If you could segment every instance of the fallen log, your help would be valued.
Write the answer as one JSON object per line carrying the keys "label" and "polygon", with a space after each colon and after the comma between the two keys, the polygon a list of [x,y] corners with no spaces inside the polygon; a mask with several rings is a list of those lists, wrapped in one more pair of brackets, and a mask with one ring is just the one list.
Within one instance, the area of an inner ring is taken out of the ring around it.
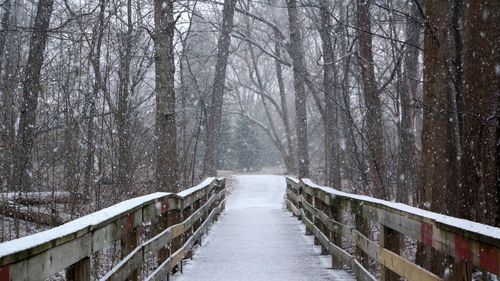
{"label": "fallen log", "polygon": [[64,219],[54,210],[52,210],[52,213],[31,210],[25,206],[15,206],[11,204],[2,204],[0,210],[0,214],[1,214],[7,217],[18,218],[21,220],[32,222],[41,225],[51,226],[52,227],[60,225],[68,221]]}
{"label": "fallen log", "polygon": [[6,201],[14,202],[26,205],[35,205],[51,203],[61,204],[68,203],[72,203],[76,201],[81,202],[85,202],[89,201],[88,196],[80,193],[73,193],[62,191],[57,192],[16,192],[0,193],[0,200],[2,204]]}

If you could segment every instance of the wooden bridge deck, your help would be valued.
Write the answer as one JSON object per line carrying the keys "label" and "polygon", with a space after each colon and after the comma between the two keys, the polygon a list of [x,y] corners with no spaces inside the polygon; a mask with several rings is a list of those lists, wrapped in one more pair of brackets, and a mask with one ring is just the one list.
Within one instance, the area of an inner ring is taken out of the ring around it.
{"label": "wooden bridge deck", "polygon": [[355,280],[354,276],[344,271],[332,270],[330,256],[321,256],[319,248],[314,246],[311,236],[306,237],[304,228],[301,223],[285,210],[283,198],[285,194],[286,184],[284,177],[274,176],[256,175],[252,176],[237,176],[234,182],[228,184],[228,189],[232,188],[231,193],[228,197],[226,208],[219,221],[212,228],[209,235],[202,243],[202,247],[197,250],[192,260],[188,261],[184,268],[184,275],[175,274],[172,279],[176,281],[211,280],[321,280]]}

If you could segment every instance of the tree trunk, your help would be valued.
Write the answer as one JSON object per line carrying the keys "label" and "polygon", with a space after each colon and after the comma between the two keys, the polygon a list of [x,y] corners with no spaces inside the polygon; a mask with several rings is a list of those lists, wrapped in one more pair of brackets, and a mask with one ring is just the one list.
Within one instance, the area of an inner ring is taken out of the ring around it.
{"label": "tree trunk", "polygon": [[[467,8],[466,19],[467,24],[464,36],[463,85],[459,85],[463,92],[458,98],[462,110],[461,115],[461,133],[460,138],[461,146],[460,179],[458,186],[459,204],[454,215],[469,220],[473,220],[493,226],[498,220],[499,200],[491,195],[498,191],[500,178],[500,172],[499,165],[500,161],[499,120],[500,80],[497,69],[500,64],[500,27],[498,23],[500,19],[500,3],[495,0],[469,1]],[[455,280],[472,280],[472,264],[468,262],[455,262],[451,273]],[[462,81],[457,81],[460,77],[460,53],[456,56],[455,65],[458,79],[455,81],[455,85]],[[454,18],[455,30],[458,24]]]}
{"label": "tree trunk", "polygon": [[[78,167],[79,151],[78,141],[80,136],[79,132],[80,128],[74,114],[74,106],[71,102],[71,98],[73,91],[72,83],[76,84],[74,79],[80,76],[80,73],[73,74],[69,70],[65,78],[64,89],[62,95],[64,109],[63,113],[64,121],[64,127],[63,134],[64,142],[63,146],[64,160],[64,177],[65,181],[63,189],[72,194],[69,206],[69,210],[71,218],[74,218],[78,207],[78,201],[81,197],[79,193]],[[61,53],[67,53],[68,59],[72,61],[77,61],[77,56],[72,53],[72,49],[65,50],[61,47]]]}
{"label": "tree trunk", "polygon": [[[99,8],[98,21],[96,27],[98,32],[93,35],[91,42],[91,54],[89,57],[89,61],[92,66],[95,78],[92,87],[92,94],[87,96],[85,102],[84,111],[86,115],[86,131],[86,152],[84,162],[84,173],[83,192],[87,194],[94,182],[94,170],[95,146],[95,130],[94,118],[97,113],[96,104],[96,100],[100,89],[104,88],[100,65],[102,41],[103,39],[105,24],[104,19],[105,21],[106,0],[100,0]],[[83,26],[79,28],[83,30]]]}
{"label": "tree trunk", "polygon": [[497,134],[499,123],[498,114],[499,77],[497,71],[500,64],[500,29],[499,25],[500,19],[500,3],[495,0],[478,0],[469,2],[466,17],[467,24],[464,39],[464,72],[463,119],[462,138],[461,142],[462,154],[460,165],[460,189],[457,193],[460,197],[460,204],[457,209],[459,217],[470,220],[474,220],[491,225],[495,224],[495,213],[499,203],[489,194],[495,194],[500,172],[497,167],[500,156],[497,152],[500,145]]}
{"label": "tree trunk", "polygon": [[11,17],[12,1],[10,0],[5,0],[2,6],[3,6],[3,12],[1,25],[2,27],[2,36],[0,36],[0,70],[3,70],[4,68],[5,49],[6,43],[8,36],[11,32],[9,30],[11,27]]}
{"label": "tree trunk", "polygon": [[410,195],[416,192],[416,178],[418,172],[415,165],[417,160],[415,156],[414,114],[414,98],[415,100],[418,84],[418,65],[419,51],[415,46],[420,46],[420,35],[421,29],[420,14],[417,5],[413,4],[410,17],[406,20],[406,40],[407,44],[404,56],[404,72],[403,91],[401,94],[401,122],[400,137],[401,141],[400,156],[400,170],[398,178],[397,201],[403,203],[408,203],[410,199]]}
{"label": "tree trunk", "polygon": [[295,94],[296,126],[297,140],[298,176],[301,178],[307,178],[309,175],[309,163],[307,117],[307,98],[305,90],[305,70],[304,55],[301,29],[301,23],[296,0],[287,0],[287,4],[290,38],[290,53],[293,63],[293,74]]}
{"label": "tree trunk", "polygon": [[357,16],[359,32],[359,61],[363,83],[364,99],[366,110],[366,115],[365,117],[367,129],[366,134],[367,144],[370,154],[370,169],[374,186],[374,195],[379,198],[388,199],[390,195],[389,188],[387,184],[387,176],[385,156],[385,149],[383,129],[383,120],[381,108],[381,102],[375,78],[375,74],[372,45],[370,10],[371,0],[357,0]]}
{"label": "tree trunk", "polygon": [[[277,80],[279,89],[282,117],[286,136],[288,153],[286,161],[287,172],[293,175],[296,171],[295,158],[295,151],[293,141],[293,133],[290,125],[287,102],[281,63],[278,59],[275,59],[275,64]],[[281,57],[281,51],[280,44],[278,41],[279,35],[277,30],[274,31],[275,45],[275,53],[278,58]]]}
{"label": "tree trunk", "polygon": [[229,49],[231,41],[231,33],[233,26],[233,20],[236,3],[236,0],[224,0],[222,27],[218,43],[218,49],[217,60],[215,70],[214,83],[213,83],[210,107],[211,109],[208,118],[208,123],[206,131],[207,140],[204,159],[203,172],[204,176],[216,176],[217,152],[217,146],[220,133],[225,82],[226,70],[229,54]]}
{"label": "tree trunk", "polygon": [[459,143],[462,132],[462,98],[464,89],[463,72],[463,41],[463,37],[465,5],[465,0],[453,0],[452,30],[454,47],[453,70],[454,79],[453,82],[455,93],[456,106],[457,118],[458,126],[457,135],[459,139],[457,140]]}
{"label": "tree trunk", "polygon": [[125,195],[131,191],[133,176],[132,165],[131,160],[132,162],[130,143],[129,97],[130,87],[130,69],[132,53],[132,34],[133,30],[132,15],[132,0],[127,0],[127,32],[122,35],[122,40],[123,48],[119,51],[120,55],[120,67],[118,72],[119,78],[119,82],[117,111],[115,115],[117,128],[118,142],[118,173],[117,188],[122,191],[121,195]]}
{"label": "tree trunk", "polygon": [[338,119],[337,98],[337,92],[335,88],[336,75],[335,74],[335,57],[331,33],[333,29],[331,22],[330,7],[326,1],[320,1],[320,16],[321,20],[319,28],[318,28],[322,42],[323,56],[323,70],[324,74],[323,83],[323,87],[325,103],[324,127],[326,174],[326,185],[342,190],[341,184],[340,153],[340,142],[339,144],[340,132]]}
{"label": "tree trunk", "polygon": [[154,36],[155,48],[155,66],[156,72],[155,76],[156,90],[156,143],[157,156],[156,179],[157,189],[171,192],[175,192],[179,190],[178,181],[176,134],[176,115],[175,110],[176,100],[174,86],[174,82],[175,68],[173,38],[174,38],[175,23],[173,15],[173,2],[160,0],[155,0],[154,4],[155,18],[155,32]]}
{"label": "tree trunk", "polygon": [[36,125],[38,101],[38,97],[41,90],[40,79],[43,63],[46,44],[48,40],[48,30],[53,8],[54,0],[45,0],[39,1],[30,42],[29,52],[27,64],[24,71],[24,75],[22,95],[21,110],[19,120],[19,127],[16,142],[16,151],[15,155],[16,159],[14,169],[14,178],[16,190],[28,190],[31,181],[30,170],[31,152],[36,135]]}
{"label": "tree trunk", "polygon": [[[11,188],[15,185],[13,179],[13,166],[15,159],[14,155],[15,143],[15,124],[16,120],[15,111],[15,91],[17,88],[19,80],[19,69],[20,47],[19,32],[3,32],[2,37],[5,41],[3,62],[0,66],[4,70],[1,78],[0,85],[1,89],[0,93],[1,97],[0,120],[1,124],[0,137],[0,184]],[[17,24],[19,5],[18,1],[10,1],[3,4],[11,7],[4,7],[9,10],[9,17],[6,17],[7,11],[5,11],[2,30],[8,30]],[[4,55],[8,52],[8,56]]]}
{"label": "tree trunk", "polygon": [[[422,179],[419,203],[420,207],[439,213],[450,214],[453,210],[450,202],[456,199],[457,160],[456,137],[454,118],[454,98],[449,68],[450,57],[448,32],[451,21],[450,11],[451,5],[451,0],[443,0],[439,1],[425,1],[425,9],[427,16],[424,38],[424,89],[423,104],[424,110],[422,136]],[[417,262],[441,277],[447,262],[445,258],[434,250],[420,245],[417,255]]]}

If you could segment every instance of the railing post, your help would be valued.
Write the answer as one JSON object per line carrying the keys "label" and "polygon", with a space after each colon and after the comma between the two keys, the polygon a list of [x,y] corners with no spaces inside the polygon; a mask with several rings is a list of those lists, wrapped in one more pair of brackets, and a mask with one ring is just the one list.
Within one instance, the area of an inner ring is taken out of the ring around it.
{"label": "railing post", "polygon": [[[351,202],[351,209],[355,216],[355,228],[358,232],[367,237],[369,237],[368,232],[369,227],[368,220],[362,216],[362,206],[360,203],[356,202]],[[364,252],[360,246],[356,244],[356,249],[355,251],[356,257],[363,267],[367,269],[369,265],[368,255]]]}
{"label": "railing post", "polygon": [[466,262],[461,260],[455,260],[453,263],[453,267],[451,268],[449,276],[445,276],[444,280],[451,281],[471,281],[472,279],[472,266],[470,262]]}
{"label": "railing post", "polygon": [[[140,239],[140,230],[139,226],[134,228],[134,222],[135,214],[131,213],[127,215],[127,231],[121,240],[120,244],[121,246],[121,258],[123,259],[139,245]],[[138,281],[138,270],[134,270],[129,276],[127,280],[130,281]]]}
{"label": "railing post", "polygon": [[90,259],[91,258],[87,257],[72,265],[66,269],[66,279],[69,281],[90,281]]}
{"label": "railing post", "polygon": [[[158,229],[157,233],[159,233],[165,230],[169,226],[168,221],[169,214],[168,207],[169,209],[168,199],[164,199],[162,203],[161,212],[161,214],[159,218],[158,217],[158,222],[157,227]],[[160,265],[168,258],[169,254],[169,250],[166,245],[165,247],[161,248],[158,252],[158,265]]]}
{"label": "railing post", "polygon": [[[328,209],[329,209],[330,214],[328,214],[331,219],[337,222],[341,222],[341,215],[340,208],[334,204],[331,204]],[[330,231],[330,241],[334,244],[340,248],[341,248],[342,244],[340,229],[336,229],[336,231]],[[339,258],[334,255],[332,255],[332,268],[335,269],[340,269],[344,266],[342,262]]]}
{"label": "railing post", "polygon": [[[193,224],[189,229],[184,232],[187,237],[183,235],[182,243],[184,244],[193,234],[197,228],[197,225],[198,221],[195,221]],[[198,207],[199,200],[196,200],[196,201],[192,203],[190,207],[188,207],[185,211],[183,215],[183,217],[188,217],[197,211]],[[186,254],[185,258],[187,258],[191,259],[192,257],[192,249],[190,249]]]}
{"label": "railing post", "polygon": [[[304,199],[302,193],[303,195],[303,190],[301,185],[298,185],[297,188],[297,206],[302,212],[303,208],[302,201]],[[301,211],[298,217],[298,220],[301,221],[302,219],[302,213]]]}
{"label": "railing post", "polygon": [[[179,199],[177,206],[181,209],[175,209],[169,210],[168,219],[168,227],[182,222],[183,221],[182,216],[183,218],[182,209],[182,201],[181,203]],[[183,239],[183,235],[181,235],[171,240],[170,248],[170,255],[174,253],[179,249],[182,247]],[[177,272],[177,266],[175,266],[173,270],[173,272]],[[182,260],[181,263],[182,265]]]}
{"label": "railing post", "polygon": [[[381,224],[380,227],[380,245],[384,248],[393,252],[399,255],[400,253],[400,247],[401,235],[396,231],[392,229]],[[396,281],[400,280],[399,276],[395,273],[386,267],[382,265],[381,272],[381,281]]]}
{"label": "railing post", "polygon": [[[314,212],[315,209],[319,209],[320,204],[321,206],[321,201],[319,200],[317,200],[316,196],[317,192],[315,191],[313,196],[311,196],[311,201],[313,208],[313,212],[309,215],[311,215],[311,220],[313,224],[313,226],[315,226],[320,230],[321,230],[320,228]],[[314,245],[320,245],[320,242],[316,235],[313,235]],[[313,234],[312,230],[311,231]]]}

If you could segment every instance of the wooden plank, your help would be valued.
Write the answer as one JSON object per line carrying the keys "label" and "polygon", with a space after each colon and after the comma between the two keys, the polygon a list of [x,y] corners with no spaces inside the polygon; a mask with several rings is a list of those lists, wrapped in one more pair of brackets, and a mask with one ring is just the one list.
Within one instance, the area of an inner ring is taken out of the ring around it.
{"label": "wooden plank", "polygon": [[293,204],[291,201],[287,200],[286,201],[286,202],[289,208],[295,216],[300,216],[301,214],[298,208],[294,205]]}
{"label": "wooden plank", "polygon": [[410,237],[414,239],[420,239],[421,235],[421,222],[414,219],[410,216],[398,213],[392,212],[390,210],[386,210],[370,204],[365,204],[367,205],[363,205],[362,214],[365,218],[372,220],[395,230],[398,232]]}
{"label": "wooden plank", "polygon": [[379,245],[369,239],[359,231],[355,230],[354,233],[356,237],[356,247],[360,249],[370,257],[378,261],[379,259]]}
{"label": "wooden plank", "polygon": [[326,225],[329,230],[340,234],[354,243],[356,241],[356,237],[353,233],[353,229],[350,227],[346,225],[334,220],[329,217],[323,212],[313,207],[308,203],[307,202],[303,204],[311,211],[313,211],[314,216],[318,219],[324,224]]}
{"label": "wooden plank", "polygon": [[408,280],[416,280],[414,281],[423,280],[421,281],[430,280],[443,280],[438,277],[416,265],[400,256],[388,250],[381,247],[374,242],[370,240],[365,236],[358,231],[355,232],[357,238],[356,245],[372,258],[392,271],[396,273],[400,276]]}
{"label": "wooden plank", "polygon": [[315,212],[315,209],[310,203],[305,200],[304,201],[303,199],[302,204],[303,209],[304,209],[308,212],[312,214],[316,213]]}
{"label": "wooden plank", "polygon": [[113,269],[100,279],[102,281],[108,280],[115,281],[120,281],[127,280],[131,274],[135,271],[140,268],[144,260],[143,247],[139,246],[116,265]]}
{"label": "wooden plank", "polygon": [[311,186],[303,185],[305,186],[301,186],[301,188],[303,192],[303,194],[307,194],[313,197],[315,196],[315,189],[310,187]]}
{"label": "wooden plank", "polygon": [[379,256],[379,262],[399,275],[409,281],[442,281],[443,279],[426,270],[398,255],[386,249],[381,248]]}
{"label": "wooden plank", "polygon": [[159,250],[165,247],[171,242],[172,238],[172,229],[171,227],[166,229],[148,241],[144,243],[144,257],[145,259],[151,256],[156,254]]}
{"label": "wooden plank", "polygon": [[38,254],[27,259],[22,260],[9,266],[11,280],[22,280],[26,281],[31,280],[43,280],[60,271],[64,270],[71,265],[91,255],[91,237],[89,233],[83,236]]}
{"label": "wooden plank", "polygon": [[92,232],[92,254],[104,248],[112,245],[114,241],[120,238],[127,233],[128,219],[126,214],[118,219],[93,231]]}
{"label": "wooden plank", "polygon": [[351,264],[351,268],[354,272],[356,276],[356,280],[359,281],[377,281],[377,279],[365,268],[362,265],[358,260],[354,259],[353,259]]}
{"label": "wooden plank", "polygon": [[[28,258],[36,255],[48,250],[56,246],[61,245],[68,242],[76,239],[81,236],[82,236],[89,232],[91,226],[89,226],[79,230],[66,235],[62,235],[56,239],[25,249],[20,250],[12,254],[4,256],[0,256],[0,266],[11,264]],[[18,244],[21,246],[23,244]]]}
{"label": "wooden plank", "polygon": [[296,202],[298,202],[299,198],[298,197],[295,193],[288,189],[286,191],[287,196],[292,199]]}
{"label": "wooden plank", "polygon": [[318,190],[317,188],[315,198],[319,200],[323,203],[330,206],[332,201],[329,193],[326,192],[322,190]]}
{"label": "wooden plank", "polygon": [[163,281],[167,279],[170,273],[172,267],[171,264],[171,258],[169,257],[159,265],[153,272],[153,273],[148,276],[145,280],[148,281]]}
{"label": "wooden plank", "polygon": [[324,234],[315,226],[313,224],[310,220],[304,217],[303,222],[310,227],[314,235],[327,250],[329,254],[334,255],[339,258],[342,262],[342,263],[346,265],[350,265],[351,261],[354,257],[336,245],[329,241],[328,237]]}

